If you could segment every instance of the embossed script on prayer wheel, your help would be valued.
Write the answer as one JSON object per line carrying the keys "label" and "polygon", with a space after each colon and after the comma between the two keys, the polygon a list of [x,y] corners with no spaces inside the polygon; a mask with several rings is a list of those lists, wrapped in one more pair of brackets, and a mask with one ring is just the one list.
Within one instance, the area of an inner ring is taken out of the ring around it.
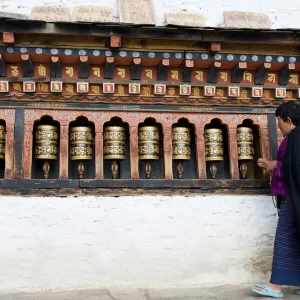
{"label": "embossed script on prayer wheel", "polygon": [[53,160],[58,159],[58,136],[59,138],[58,129],[56,126],[48,125],[40,125],[36,127],[35,138],[36,142],[35,151],[35,158],[38,159]]}
{"label": "embossed script on prayer wheel", "polygon": [[205,156],[207,161],[223,161],[224,159],[224,154],[223,139],[222,130],[220,129],[206,129],[204,133],[205,143]]}
{"label": "embossed script on prayer wheel", "polygon": [[93,150],[92,146],[93,142],[93,133],[92,128],[84,126],[77,126],[79,127],[75,127],[71,128],[70,133],[70,159],[73,160],[91,160],[93,155]]}
{"label": "embossed script on prayer wheel", "polygon": [[139,159],[142,160],[158,160],[159,158],[159,142],[160,138],[159,134],[159,130],[157,127],[153,126],[144,126],[139,128]]}
{"label": "embossed script on prayer wheel", "polygon": [[125,145],[126,139],[125,128],[124,128],[120,126],[109,126],[104,129],[104,159],[109,160],[121,160],[126,159]]}
{"label": "embossed script on prayer wheel", "polygon": [[151,160],[159,160],[159,143],[160,137],[159,130],[157,127],[153,126],[144,126],[139,128],[139,159],[142,160],[146,160],[145,168],[146,174],[146,178],[149,179],[151,178],[152,168],[150,161]]}
{"label": "embossed script on prayer wheel", "polygon": [[253,131],[251,128],[247,127],[238,127],[237,132],[238,155],[238,160],[242,161],[240,165],[240,172],[243,179],[247,178],[248,167],[246,163],[247,160],[253,160],[254,158],[255,151],[254,150],[254,140]]}
{"label": "embossed script on prayer wheel", "polygon": [[172,138],[173,158],[175,160],[190,160],[191,156],[191,149],[190,142],[191,140],[190,129],[185,127],[174,127],[172,130]]}
{"label": "embossed script on prayer wheel", "polygon": [[213,179],[215,179],[217,174],[217,167],[215,163],[215,162],[224,160],[224,154],[223,137],[222,130],[213,128],[214,129],[206,129],[204,133],[205,143],[205,153],[206,161],[211,161],[212,163],[210,167],[210,172],[212,176]]}
{"label": "embossed script on prayer wheel", "polygon": [[111,168],[113,180],[118,178],[119,168],[119,166],[117,162],[117,160],[122,160],[126,159],[126,150],[125,146],[126,140],[126,135],[125,128],[121,126],[109,126],[104,129],[104,159],[107,160],[113,160]]}
{"label": "embossed script on prayer wheel", "polygon": [[183,160],[190,160],[191,156],[191,149],[190,142],[191,140],[190,129],[185,127],[173,127],[172,130],[172,146],[173,160],[177,160],[177,176],[178,180],[183,178],[184,171]]}
{"label": "embossed script on prayer wheel", "polygon": [[5,145],[6,133],[5,126],[1,125],[0,126],[0,159],[4,159],[5,157]]}
{"label": "embossed script on prayer wheel", "polygon": [[254,140],[253,131],[251,128],[247,127],[238,127],[237,132],[238,155],[238,160],[253,160],[254,158]]}

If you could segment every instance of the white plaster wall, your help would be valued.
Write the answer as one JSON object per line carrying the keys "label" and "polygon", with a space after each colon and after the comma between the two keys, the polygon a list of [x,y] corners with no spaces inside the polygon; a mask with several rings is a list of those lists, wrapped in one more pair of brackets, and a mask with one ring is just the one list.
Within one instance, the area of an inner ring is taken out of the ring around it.
{"label": "white plaster wall", "polygon": [[189,287],[210,284],[261,282],[268,279],[273,249],[273,241],[277,219],[276,212],[270,197],[264,196],[216,196],[173,197],[161,196],[111,197],[72,197],[64,198],[0,197],[0,291],[70,290],[75,289],[113,287]]}
{"label": "white plaster wall", "polygon": [[[256,12],[268,14],[273,25],[273,28],[300,28],[300,0],[254,0],[250,1],[230,0],[211,0],[207,1],[191,0],[153,0],[155,4],[155,8],[158,25],[164,25],[165,20],[164,15],[165,12],[175,12],[183,10],[187,10],[189,12],[202,13],[205,17],[207,26],[223,26],[223,11],[233,11]],[[115,21],[118,21],[118,9],[117,0],[32,0],[27,1],[13,0],[2,0],[0,3],[0,11],[17,13],[16,12],[30,15],[31,7],[39,5],[61,5],[71,8],[80,5],[107,5],[113,7],[114,11],[114,17]]]}

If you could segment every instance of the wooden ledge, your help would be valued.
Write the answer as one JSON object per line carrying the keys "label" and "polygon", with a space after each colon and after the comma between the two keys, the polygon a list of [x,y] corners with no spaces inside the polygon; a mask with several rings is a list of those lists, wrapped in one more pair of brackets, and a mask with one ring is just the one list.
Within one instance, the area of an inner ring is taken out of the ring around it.
{"label": "wooden ledge", "polygon": [[105,196],[115,196],[145,194],[170,195],[209,194],[234,194],[238,195],[253,194],[263,194],[267,195],[269,190],[269,184],[268,180],[191,180],[159,180],[155,179],[151,180],[114,180],[110,179],[102,180],[66,180],[50,179],[46,180],[40,179],[23,179],[19,180],[0,180],[0,195],[26,195],[49,196],[82,196],[86,195]]}

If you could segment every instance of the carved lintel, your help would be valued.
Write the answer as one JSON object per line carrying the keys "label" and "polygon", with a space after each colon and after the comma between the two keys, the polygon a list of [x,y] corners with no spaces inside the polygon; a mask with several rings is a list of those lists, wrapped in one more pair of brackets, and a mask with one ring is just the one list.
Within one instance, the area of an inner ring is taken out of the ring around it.
{"label": "carved lintel", "polygon": [[33,77],[34,75],[34,67],[33,63],[29,54],[22,54],[21,57],[22,62],[22,66],[23,76],[26,77]]}
{"label": "carved lintel", "polygon": [[61,63],[59,59],[60,58],[56,56],[52,56],[51,58],[50,67],[50,76],[53,78],[62,78],[62,70]]}
{"label": "carved lintel", "polygon": [[255,75],[255,84],[262,85],[265,83],[265,80],[269,71],[271,67],[271,63],[263,63],[260,67],[260,68],[256,70]]}
{"label": "carved lintel", "polygon": [[141,80],[141,73],[142,69],[141,58],[134,58],[132,61],[130,69],[130,74],[131,80]]}
{"label": "carved lintel", "polygon": [[291,73],[295,70],[295,64],[293,63],[291,63],[286,65],[280,70],[279,77],[279,81],[278,81],[280,85],[286,85],[288,84]]}
{"label": "carved lintel", "polygon": [[231,79],[232,83],[240,83],[243,77],[244,71],[246,70],[247,66],[247,62],[240,62],[235,65],[235,66],[232,70],[231,75]]}
{"label": "carved lintel", "polygon": [[158,66],[157,72],[158,70],[157,79],[159,81],[167,81],[168,77],[168,71],[169,63],[170,65],[169,59],[163,59],[159,65]]}
{"label": "carved lintel", "polygon": [[221,63],[219,62],[213,62],[209,68],[207,74],[207,82],[210,83],[217,83],[218,81],[218,73],[221,66]]}
{"label": "carved lintel", "polygon": [[107,57],[104,65],[104,78],[107,79],[113,79],[114,75],[114,65],[115,67],[114,57]]}
{"label": "carved lintel", "polygon": [[80,56],[80,61],[78,67],[78,77],[83,79],[87,79],[89,76],[90,67],[89,63],[88,56]]}

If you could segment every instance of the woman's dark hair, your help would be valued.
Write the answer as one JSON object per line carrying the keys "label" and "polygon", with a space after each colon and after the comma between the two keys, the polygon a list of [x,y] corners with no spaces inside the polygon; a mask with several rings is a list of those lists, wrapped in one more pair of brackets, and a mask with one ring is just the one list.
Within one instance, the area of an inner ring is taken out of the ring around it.
{"label": "woman's dark hair", "polygon": [[295,101],[289,101],[282,104],[276,109],[275,114],[276,117],[280,117],[284,122],[287,122],[288,118],[290,118],[292,122],[295,126],[300,126],[300,104]]}

